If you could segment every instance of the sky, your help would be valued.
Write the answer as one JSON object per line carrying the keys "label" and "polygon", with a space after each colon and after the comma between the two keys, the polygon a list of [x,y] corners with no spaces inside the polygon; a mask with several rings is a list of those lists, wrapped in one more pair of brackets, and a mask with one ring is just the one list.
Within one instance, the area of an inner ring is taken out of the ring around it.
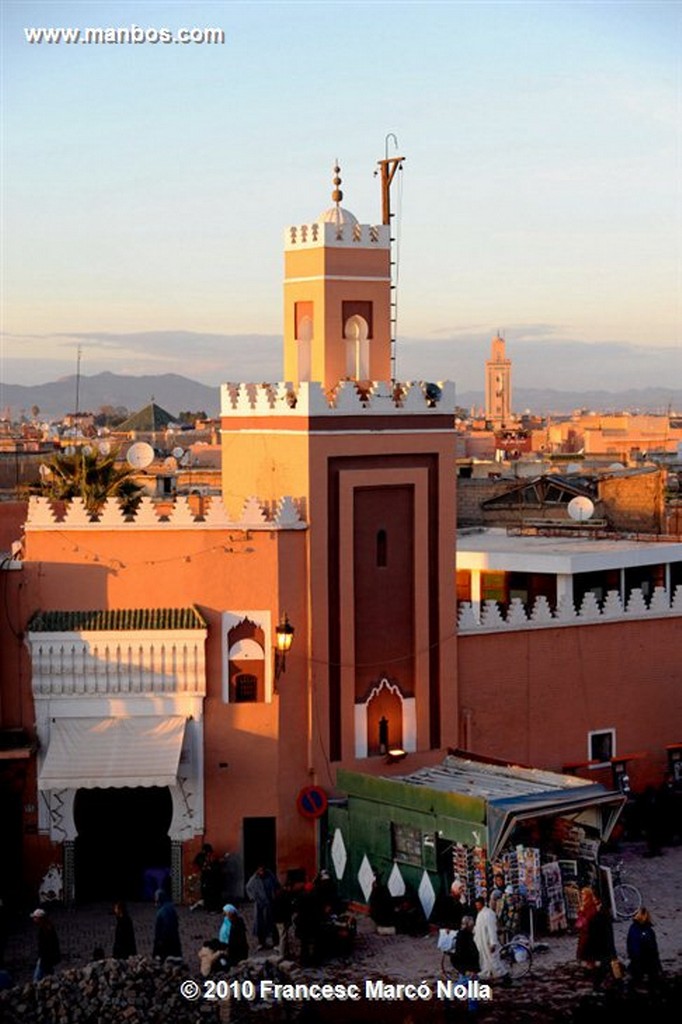
{"label": "sky", "polygon": [[[270,3],[74,3],[3,0],[2,6],[2,339],[0,377],[5,383],[40,383],[73,372],[80,343],[83,374],[179,372],[206,383],[281,377],[282,253],[285,226],[313,221],[330,203],[332,165],[340,160],[345,205],[365,224],[381,220],[376,160],[397,153],[387,133],[395,133],[405,162],[394,196],[399,240],[398,377],[455,380],[461,389],[481,388],[491,335],[502,329],[517,367],[515,386],[559,388],[681,385],[682,371],[682,3],[676,2]],[[25,28],[133,27],[145,29],[222,28],[224,44],[37,45],[27,42]]]}

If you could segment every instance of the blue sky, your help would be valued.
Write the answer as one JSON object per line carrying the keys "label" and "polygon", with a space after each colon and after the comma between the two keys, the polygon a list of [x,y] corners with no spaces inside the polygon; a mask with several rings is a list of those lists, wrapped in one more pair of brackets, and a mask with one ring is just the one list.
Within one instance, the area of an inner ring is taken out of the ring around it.
{"label": "blue sky", "polygon": [[[464,388],[481,386],[489,336],[503,327],[512,357],[515,344],[533,347],[520,385],[560,387],[679,383],[682,378],[682,5],[678,3],[116,3],[3,3],[3,379],[8,382],[43,381],[74,370],[76,343],[82,343],[84,373],[179,371],[206,382],[278,375],[283,229],[314,218],[329,204],[331,165],[339,156],[346,204],[364,223],[380,218],[379,191],[372,173],[388,132],[395,132],[405,157],[400,222],[400,332],[405,341],[400,375],[452,377]],[[28,45],[24,27],[132,26],[148,28],[221,27],[225,45]],[[577,355],[560,363],[553,360],[569,345]],[[251,335],[271,339],[253,346]]]}

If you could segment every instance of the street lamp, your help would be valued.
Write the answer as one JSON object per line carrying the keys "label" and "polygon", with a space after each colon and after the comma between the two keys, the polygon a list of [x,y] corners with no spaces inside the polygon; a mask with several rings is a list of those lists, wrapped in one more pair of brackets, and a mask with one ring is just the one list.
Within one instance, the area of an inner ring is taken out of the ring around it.
{"label": "street lamp", "polygon": [[292,645],[294,634],[294,628],[289,622],[286,612],[282,619],[275,629],[276,637],[275,660],[275,682],[286,669],[286,655],[289,651]]}

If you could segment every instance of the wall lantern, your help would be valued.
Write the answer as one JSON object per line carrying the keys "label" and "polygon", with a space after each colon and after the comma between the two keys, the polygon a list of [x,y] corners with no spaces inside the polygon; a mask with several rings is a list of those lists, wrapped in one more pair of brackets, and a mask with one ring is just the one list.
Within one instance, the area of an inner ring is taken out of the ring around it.
{"label": "wall lantern", "polygon": [[275,660],[275,680],[277,681],[286,668],[286,656],[292,645],[294,634],[294,628],[289,622],[287,615],[285,613],[283,618],[275,628],[276,637]]}

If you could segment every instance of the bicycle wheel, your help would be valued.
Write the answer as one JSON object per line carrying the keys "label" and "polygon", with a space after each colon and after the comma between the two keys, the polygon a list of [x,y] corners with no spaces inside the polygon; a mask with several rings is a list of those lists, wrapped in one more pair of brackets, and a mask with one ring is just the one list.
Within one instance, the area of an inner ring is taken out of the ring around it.
{"label": "bicycle wheel", "polygon": [[632,917],[642,904],[642,899],[640,891],[632,884],[622,883],[614,887],[614,903],[617,920],[624,920]]}
{"label": "bicycle wheel", "polygon": [[524,977],[530,971],[532,964],[532,952],[529,941],[515,938],[500,949],[500,958],[507,969],[510,977],[514,980]]}

